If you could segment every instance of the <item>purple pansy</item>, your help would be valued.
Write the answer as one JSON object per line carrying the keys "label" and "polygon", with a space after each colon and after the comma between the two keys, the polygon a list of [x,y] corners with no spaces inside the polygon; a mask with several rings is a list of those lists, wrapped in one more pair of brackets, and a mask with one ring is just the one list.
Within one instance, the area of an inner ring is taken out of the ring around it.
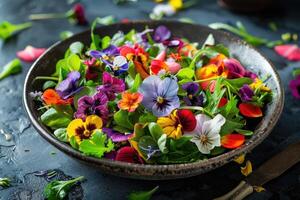
{"label": "purple pansy", "polygon": [[171,35],[171,31],[165,26],[161,25],[162,26],[158,26],[155,30],[154,35],[153,37],[154,41],[159,42],[163,42],[169,39],[170,39]]}
{"label": "purple pansy", "polygon": [[180,104],[179,99],[177,95],[178,89],[177,81],[173,79],[168,77],[162,80],[161,80],[159,76],[152,75],[144,79],[144,80],[139,89],[139,93],[140,93],[144,96],[142,103],[148,110],[152,112],[155,116],[160,117],[169,115],[172,111],[180,106]]}
{"label": "purple pansy", "polygon": [[254,96],[254,92],[253,91],[249,86],[250,85],[245,84],[240,88],[239,93],[241,98],[243,102],[251,101],[253,96]]}
{"label": "purple pansy", "polygon": [[93,115],[93,114],[97,115],[102,118],[102,119],[104,123],[107,121],[109,112],[107,105],[108,101],[108,99],[105,93],[101,91],[98,91],[95,95],[91,96],[85,96],[81,97],[78,101],[78,108],[75,114],[75,118],[80,118],[84,120],[89,115]]}
{"label": "purple pansy", "polygon": [[204,94],[202,93],[198,94],[199,90],[199,84],[193,82],[189,82],[182,85],[182,89],[186,91],[187,92],[187,96],[183,98],[184,102],[189,106],[203,106],[203,105],[205,98]]}
{"label": "purple pansy", "polygon": [[57,85],[56,90],[59,95],[62,99],[66,99],[78,92],[83,88],[79,86],[80,73],[77,71],[73,71],[68,74],[67,78]]}
{"label": "purple pansy", "polygon": [[290,81],[289,86],[291,90],[292,94],[296,99],[300,99],[300,76],[299,74],[296,78],[296,79]]}
{"label": "purple pansy", "polygon": [[102,63],[103,62],[110,67],[113,72],[114,70],[115,75],[119,75],[127,71],[129,66],[127,60],[124,56],[120,56],[120,52],[118,48],[116,46],[112,45],[109,46],[109,47],[101,51],[91,50],[89,53],[91,57],[101,59]]}
{"label": "purple pansy", "polygon": [[115,94],[117,93],[121,93],[121,92],[125,91],[125,84],[123,80],[112,76],[110,73],[106,72],[104,72],[102,76],[102,85],[98,86],[97,89],[99,92],[100,90],[106,94],[109,100],[110,101],[114,100],[116,96]]}
{"label": "purple pansy", "polygon": [[244,77],[246,72],[245,68],[241,65],[239,61],[233,58],[229,58],[231,59],[225,59],[224,62],[225,67],[228,69],[228,78],[230,78],[231,79]]}
{"label": "purple pansy", "polygon": [[250,78],[254,80],[259,77],[257,75],[257,74],[254,73],[250,71],[246,71],[245,75],[243,76]]}
{"label": "purple pansy", "polygon": [[128,139],[133,135],[131,134],[126,134],[126,135],[113,130],[109,128],[104,128],[106,127],[102,128],[102,130],[108,137],[109,138],[114,142],[121,142],[128,141]]}

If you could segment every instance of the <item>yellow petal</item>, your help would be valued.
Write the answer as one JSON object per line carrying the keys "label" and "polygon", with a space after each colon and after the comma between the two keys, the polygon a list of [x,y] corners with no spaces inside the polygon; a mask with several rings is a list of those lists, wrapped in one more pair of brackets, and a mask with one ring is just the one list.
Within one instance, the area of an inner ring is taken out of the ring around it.
{"label": "yellow petal", "polygon": [[159,119],[158,117],[157,124],[163,128],[164,127],[170,126],[174,126],[176,123],[177,122],[173,120],[168,117],[160,117]]}
{"label": "yellow petal", "polygon": [[253,187],[256,192],[261,192],[266,191],[265,188],[264,188],[260,186],[255,186]]}
{"label": "yellow petal", "polygon": [[67,128],[67,132],[68,138],[72,138],[71,137],[76,135],[76,129],[80,127],[84,127],[84,121],[83,123],[82,119],[75,119],[73,120],[69,123],[69,124]]}
{"label": "yellow petal", "polygon": [[183,6],[183,1],[181,0],[169,0],[169,5],[170,5],[176,10],[178,10],[182,8]]}
{"label": "yellow petal", "polygon": [[235,158],[234,161],[235,162],[239,164],[242,164],[244,162],[245,158],[245,154],[241,154],[241,155]]}
{"label": "yellow petal", "polygon": [[252,165],[250,161],[247,161],[245,167],[241,167],[241,173],[245,176],[247,176],[252,173]]}
{"label": "yellow petal", "polygon": [[103,124],[102,120],[99,116],[95,115],[91,115],[87,117],[85,123],[85,127],[89,126],[89,124],[94,124],[95,126],[94,130],[95,129],[101,129]]}

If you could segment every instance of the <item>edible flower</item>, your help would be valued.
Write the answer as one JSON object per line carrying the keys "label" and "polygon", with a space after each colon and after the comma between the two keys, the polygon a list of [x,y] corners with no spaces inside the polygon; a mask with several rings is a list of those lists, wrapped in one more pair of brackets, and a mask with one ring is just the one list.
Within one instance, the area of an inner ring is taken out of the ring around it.
{"label": "edible flower", "polygon": [[129,112],[134,112],[141,102],[143,98],[143,97],[140,93],[136,92],[137,93],[131,93],[126,91],[122,93],[122,98],[118,103],[118,107],[123,110],[127,110]]}
{"label": "edible flower", "polygon": [[44,48],[33,48],[35,47],[28,45],[30,46],[27,46],[24,50],[20,51],[17,52],[17,57],[21,59],[22,61],[27,62],[32,62],[36,60],[38,58],[44,53],[46,49]]}
{"label": "edible flower", "polygon": [[168,67],[166,63],[163,61],[156,59],[155,59],[151,61],[150,69],[151,69],[152,74],[156,75],[162,70],[168,71]]}
{"label": "edible flower", "polygon": [[138,153],[133,147],[126,146],[121,148],[117,151],[117,154],[115,160],[125,162],[132,163],[143,164],[144,162],[142,158],[140,157]]}
{"label": "edible flower", "polygon": [[291,44],[287,44],[283,45],[279,45],[274,47],[274,49],[278,54],[291,61],[300,61],[300,49],[297,45]]}
{"label": "edible flower", "polygon": [[146,53],[144,49],[138,45],[136,43],[133,48],[126,45],[123,46],[119,48],[120,50],[120,54],[128,59],[128,60],[133,61],[136,70],[141,76],[144,79],[149,76],[149,71],[147,62],[149,57],[148,53]]}
{"label": "edible flower", "polygon": [[182,136],[184,131],[189,132],[194,130],[196,126],[196,119],[194,115],[190,110],[183,109],[181,110],[175,110],[169,115],[165,117],[159,117],[157,121],[157,124],[162,128],[164,133],[169,137],[171,138],[178,139]]}
{"label": "edible flower", "polygon": [[126,134],[126,135],[122,133],[120,133],[109,128],[103,127],[102,130],[108,137],[109,138],[114,142],[125,142],[133,136],[133,134]]}
{"label": "edible flower", "polygon": [[250,161],[248,160],[247,159],[245,167],[241,167],[241,172],[245,177],[246,175],[246,177],[252,173],[252,165]]}
{"label": "edible flower", "polygon": [[231,59],[226,59],[222,62],[224,62],[224,66],[227,68],[228,72],[228,78],[231,79],[239,78],[244,77],[246,72],[245,68],[241,65],[239,61],[233,58],[229,58]]}
{"label": "edible flower", "polygon": [[156,58],[151,61],[151,63],[150,67],[151,73],[156,75],[162,70],[170,72],[171,74],[175,74],[181,69],[181,65],[175,61],[176,60],[171,57],[169,58],[165,61],[166,56],[166,52],[167,51],[163,50],[156,56]]}
{"label": "edible flower", "polygon": [[250,85],[245,84],[239,89],[239,93],[242,101],[247,102],[247,101],[251,101],[253,96],[254,96],[254,92],[253,91],[249,86]]}
{"label": "edible flower", "polygon": [[189,82],[182,85],[182,89],[186,91],[187,92],[187,96],[185,97],[183,97],[183,99],[187,106],[203,106],[205,98],[204,93],[200,92],[202,93],[198,94],[199,90],[199,84],[193,82]]}
{"label": "edible flower", "polygon": [[78,92],[83,88],[79,86],[80,73],[77,71],[73,71],[68,74],[67,78],[57,85],[56,90],[58,94],[59,94],[62,99],[66,99],[70,97]]}
{"label": "edible flower", "polygon": [[269,87],[265,86],[265,85],[261,79],[255,78],[253,83],[252,83],[249,85],[252,90],[260,90],[266,92],[271,92],[271,89]]}
{"label": "edible flower", "polygon": [[85,120],[87,116],[92,115],[96,115],[102,118],[102,119],[104,123],[107,121],[108,117],[109,111],[107,107],[108,100],[107,96],[104,92],[100,90],[95,95],[91,96],[86,96],[86,95],[82,97],[78,100],[78,108],[74,115],[76,118],[80,118],[84,120]]}
{"label": "edible flower", "polygon": [[58,93],[53,89],[48,89],[46,90],[45,90],[42,96],[42,100],[44,101],[46,105],[66,105],[71,104],[73,100],[71,99],[73,98],[66,99],[62,99]]}
{"label": "edible flower", "polygon": [[109,101],[111,101],[115,99],[116,95],[116,93],[120,93],[124,91],[125,91],[125,84],[123,80],[112,76],[111,74],[107,72],[103,72],[102,79],[102,85],[98,86],[97,89],[99,92],[100,90],[103,92],[107,95]]}
{"label": "edible flower", "polygon": [[99,62],[98,64],[96,58],[90,58],[92,59],[88,59],[84,61],[84,63],[87,67],[86,74],[85,76],[87,80],[94,80],[98,78],[100,73],[99,64]]}
{"label": "edible flower", "polygon": [[170,39],[171,35],[171,32],[166,26],[162,25],[160,26],[159,26],[155,29],[153,39],[154,41],[159,43],[162,42],[166,41],[166,40]]}
{"label": "edible flower", "polygon": [[221,141],[222,148],[223,147],[229,149],[234,149],[240,147],[245,141],[245,136],[241,134],[237,134],[237,133],[235,134],[229,134],[222,136]]}
{"label": "edible flower", "polygon": [[75,137],[75,140],[77,144],[80,144],[83,139],[89,139],[95,130],[100,129],[101,129],[103,124],[102,120],[99,116],[95,115],[91,115],[85,118],[87,119],[84,121],[81,119],[75,119],[70,122],[67,128],[67,134],[69,139],[73,137]]}
{"label": "edible flower", "polygon": [[300,99],[300,75],[298,75],[295,79],[290,81],[289,86],[291,90],[292,94],[296,99]]}
{"label": "edible flower", "polygon": [[169,115],[172,111],[180,106],[179,98],[178,98],[177,94],[178,88],[177,81],[171,78],[167,77],[165,79],[161,80],[159,76],[151,75],[143,81],[139,89],[139,94],[140,92],[143,96],[142,104],[157,117],[160,117]]}
{"label": "edible flower", "polygon": [[257,106],[253,104],[249,103],[240,103],[239,106],[239,110],[242,115],[246,117],[253,118],[262,117],[262,110]]}
{"label": "edible flower", "polygon": [[191,142],[195,143],[198,148],[199,151],[204,154],[209,154],[211,150],[217,147],[221,146],[221,138],[219,133],[221,129],[221,128],[225,123],[226,119],[220,114],[216,115],[213,119],[210,118],[204,114],[198,114],[196,117],[197,123],[196,128],[191,132],[189,133],[194,136],[191,140]]}

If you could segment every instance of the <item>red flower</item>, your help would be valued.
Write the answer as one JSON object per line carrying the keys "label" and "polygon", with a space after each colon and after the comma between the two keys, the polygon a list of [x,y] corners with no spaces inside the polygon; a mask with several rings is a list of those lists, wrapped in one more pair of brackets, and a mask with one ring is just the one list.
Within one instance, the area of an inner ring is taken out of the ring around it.
{"label": "red flower", "polygon": [[98,61],[94,58],[93,58],[89,60],[85,60],[84,63],[87,67],[86,75],[85,76],[87,80],[94,80],[98,78],[100,74],[101,71],[100,71],[98,63],[95,61]]}
{"label": "red flower", "polygon": [[150,68],[152,73],[156,75],[158,74],[160,70],[166,70],[167,72],[168,67],[164,61],[158,60],[154,59],[156,60],[153,60],[152,59],[151,64]]}
{"label": "red flower", "polygon": [[117,153],[115,160],[125,162],[131,163],[135,163],[142,164],[143,163],[143,159],[140,157],[138,153],[133,147],[126,146],[121,148],[120,148]]}
{"label": "red flower", "polygon": [[24,50],[20,51],[17,52],[17,57],[21,59],[22,61],[27,62],[32,62],[36,60],[38,58],[44,53],[46,49],[44,48],[35,48],[31,46],[27,46]]}
{"label": "red flower", "polygon": [[228,101],[226,98],[222,97],[220,100],[219,105],[218,103],[218,108],[220,108],[226,105]]}
{"label": "red flower", "polygon": [[48,90],[45,90],[42,96],[43,101],[48,105],[64,105],[71,104],[73,100],[74,99],[70,98],[65,100],[61,99],[61,98],[57,92],[55,90],[51,89],[46,89]]}
{"label": "red flower", "polygon": [[195,117],[192,111],[186,109],[182,109],[177,111],[177,115],[179,119],[180,124],[182,125],[182,129],[185,131],[191,132],[192,131],[195,129],[197,122]]}
{"label": "red flower", "polygon": [[76,4],[75,4],[71,11],[72,14],[69,16],[72,18],[76,21],[76,23],[80,25],[84,25],[88,23],[87,22],[85,15],[84,6],[83,8],[82,4],[78,3]]}
{"label": "red flower", "polygon": [[279,45],[274,47],[274,50],[280,55],[291,61],[300,61],[300,48],[296,45],[290,44],[286,44],[288,45]]}
{"label": "red flower", "polygon": [[240,147],[245,141],[245,136],[240,134],[227,134],[229,135],[222,136],[221,141],[222,148],[223,147],[230,149],[234,149]]}
{"label": "red flower", "polygon": [[241,114],[246,117],[253,118],[262,117],[263,113],[262,115],[262,110],[257,106],[253,104],[249,103],[242,103],[240,104],[239,105],[239,109]]}

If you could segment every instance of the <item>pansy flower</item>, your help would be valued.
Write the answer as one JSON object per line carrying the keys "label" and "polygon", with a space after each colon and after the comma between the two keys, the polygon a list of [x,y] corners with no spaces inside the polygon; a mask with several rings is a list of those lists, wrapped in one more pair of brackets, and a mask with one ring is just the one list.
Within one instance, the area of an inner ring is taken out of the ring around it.
{"label": "pansy flower", "polygon": [[140,93],[136,92],[137,93],[131,93],[126,91],[122,93],[122,98],[118,103],[118,107],[122,110],[127,110],[129,112],[134,112],[137,108],[141,102],[143,98],[143,97]]}
{"label": "pansy flower", "polygon": [[78,92],[83,88],[79,86],[80,73],[77,71],[73,71],[68,74],[67,78],[57,85],[56,89],[57,93],[62,97],[60,98],[66,99],[70,97]]}
{"label": "pansy flower", "polygon": [[105,71],[102,75],[102,85],[98,86],[97,89],[99,92],[100,90],[103,92],[107,95],[109,101],[111,101],[115,99],[116,95],[116,93],[120,93],[124,91],[125,91],[125,84],[123,80],[112,76],[110,73],[106,72]]}
{"label": "pansy flower", "polygon": [[127,146],[120,148],[117,152],[117,154],[115,160],[118,161],[124,162],[133,163],[143,164],[144,162],[143,160],[135,149],[135,148]]}
{"label": "pansy flower", "polygon": [[253,91],[249,86],[250,85],[245,84],[239,89],[239,93],[242,101],[247,102],[247,101],[251,101],[253,96],[254,96],[254,92]]}
{"label": "pansy flower", "polygon": [[169,115],[165,117],[159,117],[157,121],[157,124],[162,128],[164,133],[169,137],[176,139],[180,138],[183,134],[183,132],[189,132],[194,130],[196,126],[196,119],[194,115],[190,110],[183,109],[181,110],[175,110]]}
{"label": "pansy flower", "polygon": [[266,92],[271,92],[271,89],[265,85],[261,79],[257,78],[255,78],[253,83],[252,83],[249,85],[252,90],[258,90]]}
{"label": "pansy flower", "polygon": [[148,110],[152,112],[155,116],[160,117],[169,115],[172,111],[180,106],[179,98],[178,98],[177,94],[178,90],[178,86],[177,81],[173,79],[168,77],[162,80],[161,80],[159,76],[151,75],[143,81],[139,89],[139,93],[140,93],[144,96],[142,103]]}
{"label": "pansy flower", "polygon": [[162,25],[160,26],[159,26],[155,29],[153,39],[154,41],[159,43],[162,42],[166,41],[166,40],[170,39],[171,35],[171,32],[166,26]]}
{"label": "pansy flower", "polygon": [[133,61],[136,70],[141,76],[144,79],[149,76],[149,71],[147,62],[149,57],[148,53],[146,53],[144,49],[138,45],[136,44],[132,47],[125,45],[119,48],[120,50],[120,54],[128,59],[128,60]]}
{"label": "pansy flower", "polygon": [[193,82],[189,82],[182,85],[182,89],[186,91],[187,92],[187,96],[185,97],[183,97],[183,99],[186,105],[191,106],[203,106],[205,100],[205,96],[203,92],[202,92],[199,94],[198,95],[199,89],[199,84]]}
{"label": "pansy flower", "polygon": [[290,81],[289,86],[291,90],[292,94],[296,99],[300,99],[300,76],[299,74],[296,78],[296,79]]}
{"label": "pansy flower", "polygon": [[47,91],[46,89],[42,95],[42,100],[46,103],[44,104],[51,105],[66,105],[71,104],[73,100],[72,98],[66,99],[62,99],[58,93],[53,89],[47,89]]}
{"label": "pansy flower", "polygon": [[85,96],[81,97],[78,101],[78,108],[74,115],[76,118],[80,118],[84,120],[85,120],[87,116],[92,115],[97,115],[102,118],[103,122],[105,123],[108,117],[109,111],[107,107],[108,99],[106,95],[103,91],[99,90],[95,95],[91,96]]}
{"label": "pansy flower", "polygon": [[78,144],[80,144],[83,139],[89,139],[93,133],[96,129],[101,129],[103,124],[102,120],[99,116],[95,115],[91,115],[85,118],[87,119],[84,121],[81,119],[75,119],[70,122],[67,128],[67,134],[69,139],[74,136],[77,143]]}
{"label": "pansy flower", "polygon": [[166,56],[166,52],[164,49],[162,52],[158,54],[156,58],[151,61],[151,63],[150,67],[151,73],[156,75],[162,70],[164,70],[169,72],[172,74],[174,74],[178,72],[181,68],[180,64],[176,62],[175,61],[173,58],[169,58],[165,61]]}
{"label": "pansy flower", "polygon": [[222,146],[221,145],[221,138],[219,133],[220,133],[221,128],[225,123],[226,119],[220,114],[217,115],[212,119],[207,116],[203,114],[198,114],[196,117],[197,123],[196,128],[191,132],[189,133],[193,135],[193,137],[191,140],[191,142],[195,143],[198,148],[199,151],[204,154],[208,154],[216,147]]}
{"label": "pansy flower", "polygon": [[85,76],[87,80],[94,80],[98,78],[100,74],[99,63],[98,64],[96,58],[90,58],[92,59],[88,59],[84,61],[84,63],[87,67],[86,74]]}

